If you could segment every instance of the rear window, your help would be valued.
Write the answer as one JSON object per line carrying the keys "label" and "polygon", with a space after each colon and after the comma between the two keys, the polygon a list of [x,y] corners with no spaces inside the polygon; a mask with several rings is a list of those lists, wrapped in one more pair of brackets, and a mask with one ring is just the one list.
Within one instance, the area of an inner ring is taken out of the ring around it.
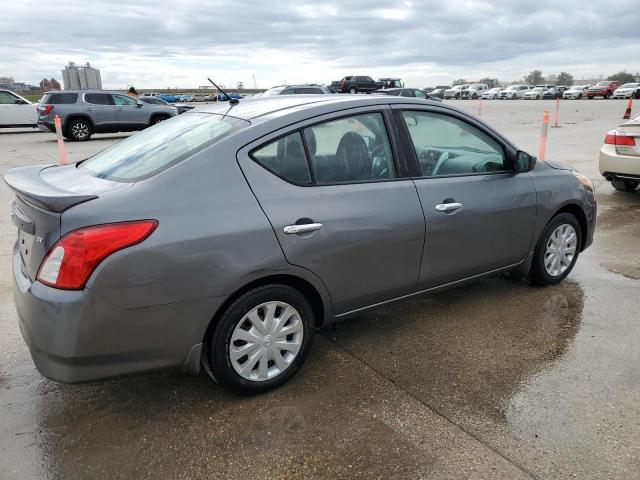
{"label": "rear window", "polygon": [[73,104],[77,102],[78,94],[76,93],[53,93],[51,94],[47,94],[41,99],[41,103],[54,104]]}
{"label": "rear window", "polygon": [[135,182],[154,176],[238,130],[247,127],[250,123],[244,120],[228,116],[205,113],[186,113],[148,128],[103,151],[79,164],[79,168],[96,177],[119,182]]}

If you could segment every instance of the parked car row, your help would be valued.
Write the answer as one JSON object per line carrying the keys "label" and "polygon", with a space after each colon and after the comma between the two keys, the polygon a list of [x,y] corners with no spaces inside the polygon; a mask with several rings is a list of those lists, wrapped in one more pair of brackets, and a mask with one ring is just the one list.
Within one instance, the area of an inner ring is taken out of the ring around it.
{"label": "parked car row", "polygon": [[350,75],[344,77],[340,80],[333,81],[327,88],[332,93],[348,93],[352,94],[361,93],[371,93],[377,90],[393,88],[401,88],[405,86],[401,79],[397,78],[381,78],[376,81],[371,76],[358,76]]}

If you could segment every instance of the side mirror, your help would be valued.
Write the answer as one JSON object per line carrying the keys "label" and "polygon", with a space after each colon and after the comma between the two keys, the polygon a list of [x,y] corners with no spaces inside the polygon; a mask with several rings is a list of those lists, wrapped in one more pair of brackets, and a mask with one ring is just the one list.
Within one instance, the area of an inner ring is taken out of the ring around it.
{"label": "side mirror", "polygon": [[139,100],[135,102],[137,103],[136,104],[138,108],[142,107],[144,104],[145,103]]}
{"label": "side mirror", "polygon": [[516,173],[521,173],[531,171],[535,166],[537,159],[533,156],[523,151],[518,151],[515,156],[514,163],[514,169]]}

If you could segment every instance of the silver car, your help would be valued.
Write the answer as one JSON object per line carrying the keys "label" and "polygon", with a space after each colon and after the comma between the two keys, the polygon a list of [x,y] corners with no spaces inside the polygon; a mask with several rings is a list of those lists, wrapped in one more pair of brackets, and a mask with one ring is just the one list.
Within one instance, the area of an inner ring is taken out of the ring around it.
{"label": "silver car", "polygon": [[560,283],[572,270],[580,253],[592,243],[597,208],[591,181],[564,164],[536,160],[479,119],[459,109],[428,100],[389,96],[303,96],[289,95],[227,103],[184,114],[143,131],[75,165],[17,167],[3,177],[16,194],[11,213],[19,235],[13,251],[14,292],[21,330],[39,372],[61,382],[76,382],[159,368],[180,368],[196,373],[202,368],[222,385],[246,393],[262,392],[282,384],[298,370],[309,354],[315,329],[394,302],[505,271],[528,276],[537,285]]}
{"label": "silver car", "polygon": [[174,106],[149,104],[121,93],[95,90],[83,91],[65,91],[45,92],[38,105],[38,125],[41,130],[55,132],[54,119],[56,115],[60,116],[62,124],[62,133],[68,139],[74,141],[88,141],[94,133],[109,133],[135,131],[143,129],[177,115],[178,111]]}

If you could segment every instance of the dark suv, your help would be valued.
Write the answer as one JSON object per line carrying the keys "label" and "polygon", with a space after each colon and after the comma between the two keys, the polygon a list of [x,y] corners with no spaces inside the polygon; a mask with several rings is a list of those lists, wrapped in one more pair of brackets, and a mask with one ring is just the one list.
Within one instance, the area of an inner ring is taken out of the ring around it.
{"label": "dark suv", "polygon": [[379,84],[369,76],[345,76],[342,80],[332,82],[330,87],[333,92],[338,93],[349,93],[353,94],[361,92],[370,93],[379,88]]}
{"label": "dark suv", "polygon": [[177,109],[169,105],[157,105],[145,103],[129,96],[117,92],[95,91],[82,91],[46,92],[39,102],[38,109],[38,125],[41,130],[55,132],[54,118],[57,114],[61,118],[63,135],[69,140],[80,141],[89,140],[93,133],[110,133],[141,130],[149,126],[177,115]]}

